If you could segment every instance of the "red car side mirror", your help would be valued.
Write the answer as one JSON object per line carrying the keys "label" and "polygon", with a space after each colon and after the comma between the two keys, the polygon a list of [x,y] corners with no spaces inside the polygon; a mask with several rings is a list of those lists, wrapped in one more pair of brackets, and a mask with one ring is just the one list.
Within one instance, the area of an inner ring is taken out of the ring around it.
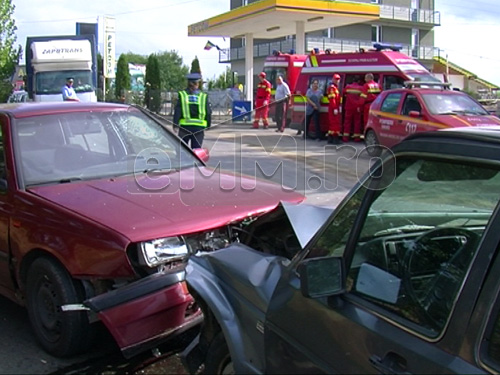
{"label": "red car side mirror", "polygon": [[410,111],[408,114],[409,116],[413,118],[417,118],[421,117],[421,113],[418,111]]}
{"label": "red car side mirror", "polygon": [[200,160],[204,162],[207,162],[209,159],[210,158],[208,149],[204,148],[197,148],[193,149],[193,151]]}

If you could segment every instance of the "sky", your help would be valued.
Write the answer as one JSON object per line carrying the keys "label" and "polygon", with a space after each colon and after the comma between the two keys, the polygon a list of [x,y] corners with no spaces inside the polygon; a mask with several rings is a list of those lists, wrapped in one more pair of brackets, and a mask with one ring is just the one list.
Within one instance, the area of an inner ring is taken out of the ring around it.
{"label": "sky", "polygon": [[[185,65],[190,66],[193,59],[198,57],[203,75],[207,78],[214,78],[225,71],[228,64],[218,63],[219,55],[217,49],[203,50],[208,39],[221,48],[229,48],[229,38],[205,37],[187,37],[187,30],[189,25],[229,11],[231,0],[74,0],[12,0],[15,7],[14,16],[17,28],[17,42],[24,50],[27,36],[55,35],[70,35],[75,33],[76,22],[99,23],[99,49],[102,54],[103,16],[114,17],[116,25],[116,50],[117,58],[122,53],[131,52],[147,56],[152,53],[167,51],[176,51],[182,58]],[[498,37],[500,33],[500,10],[497,0],[435,0],[435,10],[439,12],[441,25],[435,28],[435,45],[440,51],[440,55],[465,69],[475,73],[478,77],[500,86],[500,50]]]}

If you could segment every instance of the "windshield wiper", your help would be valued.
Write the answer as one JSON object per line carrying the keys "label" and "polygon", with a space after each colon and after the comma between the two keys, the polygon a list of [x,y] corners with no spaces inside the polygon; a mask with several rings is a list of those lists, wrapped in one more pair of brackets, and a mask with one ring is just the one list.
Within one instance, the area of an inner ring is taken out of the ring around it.
{"label": "windshield wiper", "polygon": [[74,177],[70,177],[64,178],[58,181],[60,183],[70,183],[76,181],[80,181],[83,179],[80,177],[76,177],[76,176]]}
{"label": "windshield wiper", "polygon": [[438,113],[438,115],[462,115],[466,112],[462,111],[458,111],[454,110],[456,111],[450,111]]}
{"label": "windshield wiper", "polygon": [[169,174],[173,172],[178,172],[178,169],[170,168],[161,168],[158,167],[154,168],[147,168],[142,171],[145,174],[149,173],[164,174]]}
{"label": "windshield wiper", "polygon": [[376,232],[373,236],[376,237],[383,235],[393,234],[398,233],[404,233],[418,231],[425,230],[429,230],[434,228],[434,226],[423,225],[409,224],[410,225],[406,225],[398,227],[390,228]]}
{"label": "windshield wiper", "polygon": [[484,115],[484,113],[475,111],[461,110],[454,110],[452,111],[438,113],[438,115]]}

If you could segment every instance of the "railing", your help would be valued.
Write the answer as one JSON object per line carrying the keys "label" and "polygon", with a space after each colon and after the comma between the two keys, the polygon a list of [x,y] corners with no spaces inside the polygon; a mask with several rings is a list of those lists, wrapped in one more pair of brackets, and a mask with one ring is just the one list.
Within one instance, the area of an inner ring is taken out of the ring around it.
{"label": "railing", "polygon": [[399,7],[384,5],[380,5],[380,19],[387,19],[398,20],[407,22],[411,22],[426,23],[436,26],[440,26],[440,12],[432,10]]}
{"label": "railing", "polygon": [[[337,53],[344,52],[355,52],[361,49],[372,49],[374,42],[365,40],[354,40],[323,38],[315,38],[311,37],[306,39],[306,52],[316,48],[323,51],[329,49]],[[285,52],[295,49],[295,40],[288,40],[284,41],[259,44],[254,46],[254,58],[270,56],[274,50]],[[419,46],[401,45],[401,52],[416,59],[428,60],[439,54],[439,48],[431,46]],[[245,47],[238,47],[240,48],[223,49],[219,51],[219,63],[229,63],[236,60],[241,60],[245,58]]]}
{"label": "railing", "polygon": [[[380,5],[380,19],[388,19],[407,22],[430,24],[436,26],[440,26],[440,12],[426,9],[417,9],[384,5]],[[329,48],[337,52],[352,52],[362,48],[367,49],[372,48],[373,42],[364,40],[346,40],[323,38],[307,38],[306,43],[306,50],[308,51],[314,48],[324,49]],[[255,45],[253,52],[254,57],[265,57],[271,55],[274,49],[285,53],[295,49],[295,39],[286,40]],[[240,48],[223,49],[219,51],[219,63],[227,63],[245,58],[245,47],[238,47]],[[431,58],[434,54],[434,47],[416,46],[418,47],[403,46],[405,53],[417,59],[426,59]],[[322,39],[321,43],[317,39]]]}

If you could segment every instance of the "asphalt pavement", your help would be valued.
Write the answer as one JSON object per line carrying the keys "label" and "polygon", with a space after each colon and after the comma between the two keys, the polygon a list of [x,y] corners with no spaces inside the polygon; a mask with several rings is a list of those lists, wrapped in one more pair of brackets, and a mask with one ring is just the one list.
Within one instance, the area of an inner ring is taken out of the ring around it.
{"label": "asphalt pavement", "polygon": [[[259,129],[253,129],[250,122],[233,122],[229,119],[220,118],[220,121],[215,121],[211,128],[205,132],[205,140],[203,146],[209,149],[211,157],[209,164],[213,161],[218,161],[222,150],[228,149],[228,153],[241,153],[241,158],[248,158],[250,153],[258,154],[259,160],[267,159],[284,160],[294,164],[297,170],[302,170],[302,174],[306,181],[296,188],[307,195],[307,203],[330,206],[336,206],[345,195],[366,172],[374,159],[365,152],[365,146],[363,142],[342,142],[338,144],[328,144],[326,140],[305,139],[297,134],[296,130],[287,128],[282,132],[276,132],[277,126],[271,121],[269,129],[264,129],[261,124]],[[248,172],[242,169],[243,174]]]}

